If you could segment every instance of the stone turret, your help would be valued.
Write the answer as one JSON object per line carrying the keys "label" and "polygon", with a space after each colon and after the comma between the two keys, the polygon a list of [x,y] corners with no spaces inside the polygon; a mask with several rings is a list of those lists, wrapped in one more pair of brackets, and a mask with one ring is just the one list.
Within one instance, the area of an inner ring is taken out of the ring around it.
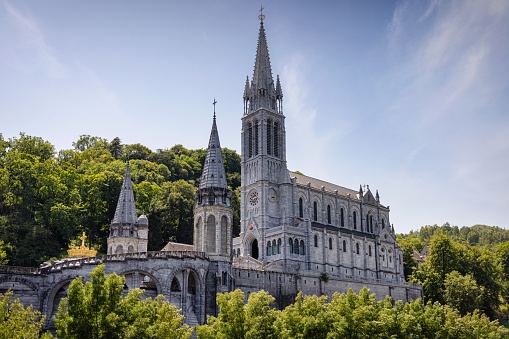
{"label": "stone turret", "polygon": [[138,219],[136,209],[130,172],[128,163],[127,167],[113,220],[110,225],[110,234],[107,241],[108,245],[108,255],[141,252],[147,252],[148,234],[148,218],[143,213]]}
{"label": "stone turret", "polygon": [[195,250],[205,252],[210,256],[216,256],[221,257],[225,260],[230,261],[233,214],[232,201],[232,191],[228,188],[216,122],[215,110],[214,115],[211,133],[199,188],[196,192],[196,203],[194,211],[195,224],[193,241]]}

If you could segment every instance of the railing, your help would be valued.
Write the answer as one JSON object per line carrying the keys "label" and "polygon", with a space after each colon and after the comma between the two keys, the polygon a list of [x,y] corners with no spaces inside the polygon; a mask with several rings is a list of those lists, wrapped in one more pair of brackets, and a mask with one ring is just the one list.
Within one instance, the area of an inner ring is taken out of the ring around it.
{"label": "railing", "polygon": [[86,265],[97,265],[107,261],[143,260],[152,259],[186,258],[208,259],[205,252],[191,251],[148,251],[150,252],[130,253],[109,255],[96,257],[80,258],[68,258],[61,260],[51,262],[39,268],[14,266],[0,265],[0,273],[29,274],[35,275],[46,274],[63,270],[69,268],[77,268]]}
{"label": "railing", "polygon": [[103,263],[105,257],[90,257],[86,258],[82,258],[66,259],[57,261],[53,261],[45,266],[41,266],[40,270],[41,270],[40,274],[46,274],[60,271],[67,268],[77,268],[83,265],[97,265]]}
{"label": "railing", "polygon": [[34,274],[36,275],[41,273],[41,269],[40,268],[26,267],[16,266],[0,265],[0,273],[5,273],[26,274]]}
{"label": "railing", "polygon": [[172,258],[196,258],[207,259],[205,252],[191,251],[149,251],[147,252],[116,254],[104,256],[102,258],[107,261],[124,261],[127,259],[140,259],[145,260],[151,258],[159,258],[163,259]]}
{"label": "railing", "polygon": [[328,273],[326,274],[330,277],[334,277],[335,280],[358,282],[381,284],[394,286],[407,287],[420,288],[419,284],[405,282],[403,281],[392,280],[372,278],[360,276],[342,275],[344,274],[336,275]]}

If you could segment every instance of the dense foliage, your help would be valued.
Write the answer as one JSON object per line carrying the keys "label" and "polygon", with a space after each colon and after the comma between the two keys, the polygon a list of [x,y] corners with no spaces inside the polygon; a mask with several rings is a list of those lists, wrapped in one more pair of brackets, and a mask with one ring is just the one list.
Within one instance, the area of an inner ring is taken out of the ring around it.
{"label": "dense foliage", "polygon": [[61,301],[55,321],[58,338],[88,339],[113,338],[123,339],[128,338],[139,339],[160,338],[183,339],[192,337],[193,329],[182,323],[184,318],[177,309],[160,295],[153,300],[150,298],[143,300],[142,296],[144,291],[139,289],[131,289],[126,296],[122,296],[125,282],[125,278],[112,274],[106,277],[103,264],[91,272],[91,281],[84,284],[80,278],[75,279],[68,288],[68,297]]}
{"label": "dense foliage", "polygon": [[377,302],[375,295],[369,295],[369,291],[365,287],[358,295],[349,290],[347,294],[335,294],[329,303],[326,297],[308,296],[303,297],[300,292],[294,304],[281,311],[271,309],[270,306],[275,299],[263,291],[250,294],[246,305],[244,302],[244,293],[239,290],[218,296],[217,302],[220,309],[218,317],[208,317],[208,324],[197,327],[198,338],[210,339],[219,338],[261,338],[312,338],[316,339],[325,338],[484,338],[509,338],[509,331],[486,317],[475,312],[462,316],[455,310],[447,306],[429,302],[425,306],[420,299],[406,304],[399,302],[393,303],[390,297]]}
{"label": "dense foliage", "polygon": [[447,236],[454,241],[465,245],[483,247],[493,249],[499,244],[504,242],[509,241],[509,230],[500,227],[483,225],[465,226],[464,227],[452,226],[448,222],[441,226],[435,225],[431,226],[429,225],[421,227],[419,231],[412,231],[408,234],[399,234],[399,239],[408,239],[419,253],[425,245],[430,243],[433,237],[438,234],[442,234]]}
{"label": "dense foliage", "polygon": [[[477,225],[470,227],[452,227],[447,224],[441,227],[433,226],[424,227],[418,232],[412,232],[407,235],[398,234],[398,244],[403,248],[404,254],[405,275],[407,280],[421,284],[423,288],[425,301],[439,302],[455,308],[463,315],[473,311],[478,310],[491,317],[507,314],[509,299],[509,231],[496,227]],[[420,252],[424,246],[429,246],[429,254],[417,268],[417,262],[412,255],[414,251]]]}
{"label": "dense foliage", "polygon": [[[18,137],[5,140],[0,133],[0,241],[4,243],[0,250],[6,251],[6,259],[0,256],[0,260],[8,260],[10,265],[35,266],[51,258],[64,256],[69,245],[84,230],[87,234],[88,245],[105,254],[109,226],[114,214],[127,162],[129,160],[138,215],[144,211],[149,220],[149,250],[161,250],[169,240],[192,244],[194,196],[196,188],[199,183],[206,154],[204,149],[190,150],[178,144],[169,149],[153,151],[140,144],[123,145],[117,137],[110,142],[102,138],[83,135],[73,145],[74,149],[62,150],[57,153],[51,143],[40,138],[22,134]],[[239,232],[239,215],[240,157],[235,151],[223,148],[223,158],[229,186],[234,190],[234,234]]]}
{"label": "dense foliage", "polygon": [[[25,309],[18,299],[12,301],[12,292],[9,291],[5,294],[0,294],[0,339],[31,339],[29,338],[38,339],[42,327],[45,321],[45,317],[38,311],[34,311],[32,304]],[[42,338],[53,338],[49,333],[42,336]]]}

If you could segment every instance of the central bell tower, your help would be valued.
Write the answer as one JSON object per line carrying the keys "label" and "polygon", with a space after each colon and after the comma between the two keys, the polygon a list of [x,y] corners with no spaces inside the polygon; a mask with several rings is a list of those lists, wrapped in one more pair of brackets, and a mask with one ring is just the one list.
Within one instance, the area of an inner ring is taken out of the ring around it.
{"label": "central bell tower", "polygon": [[292,206],[289,194],[291,183],[286,162],[286,152],[285,117],[283,113],[283,95],[280,81],[278,76],[275,84],[272,74],[265,31],[263,22],[264,16],[260,15],[260,24],[253,76],[251,82],[247,76],[243,98],[244,108],[242,119],[241,144],[241,234],[243,255],[250,255],[257,260],[264,260],[264,253],[265,234],[268,229],[280,226],[287,222]]}

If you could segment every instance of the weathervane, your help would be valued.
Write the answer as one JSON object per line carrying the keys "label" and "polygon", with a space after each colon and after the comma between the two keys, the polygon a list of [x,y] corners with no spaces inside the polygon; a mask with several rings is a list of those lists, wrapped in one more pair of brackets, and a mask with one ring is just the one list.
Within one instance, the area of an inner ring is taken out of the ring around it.
{"label": "weathervane", "polygon": [[213,103],[214,109],[214,120],[216,118],[215,107],[215,106],[217,102],[215,98],[214,99]]}
{"label": "weathervane", "polygon": [[260,13],[260,15],[258,17],[262,22],[265,18],[265,14],[264,16],[262,12],[264,8],[261,6]]}

